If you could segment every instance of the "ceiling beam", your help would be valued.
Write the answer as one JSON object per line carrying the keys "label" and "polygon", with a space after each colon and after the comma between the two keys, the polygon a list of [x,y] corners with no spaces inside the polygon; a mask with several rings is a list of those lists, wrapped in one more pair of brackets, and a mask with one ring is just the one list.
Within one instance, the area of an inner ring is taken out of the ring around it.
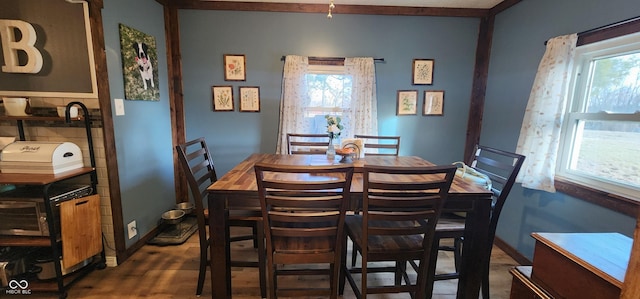
{"label": "ceiling beam", "polygon": [[[326,14],[328,11],[328,4],[322,4],[281,3],[247,2],[213,1],[188,0],[164,0],[169,2],[173,6],[179,9],[225,10],[242,11],[292,12],[293,13],[319,13]],[[361,5],[337,5],[333,12],[334,14],[358,14],[381,15],[423,16],[467,17],[486,17],[489,13],[491,9],[451,8],[429,7],[385,6]]]}

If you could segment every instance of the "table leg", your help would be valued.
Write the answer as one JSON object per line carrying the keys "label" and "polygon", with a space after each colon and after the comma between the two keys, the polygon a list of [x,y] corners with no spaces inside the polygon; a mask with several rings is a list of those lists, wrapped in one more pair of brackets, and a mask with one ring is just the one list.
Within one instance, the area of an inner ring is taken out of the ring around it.
{"label": "table leg", "polygon": [[230,253],[229,248],[226,244],[229,237],[226,222],[228,218],[228,213],[226,209],[225,200],[224,196],[209,194],[208,198],[209,216],[209,233],[211,241],[210,252],[210,266],[212,298],[231,298],[231,276],[229,264],[230,262]]}
{"label": "table leg", "polygon": [[477,200],[473,212],[468,212],[466,218],[462,256],[462,262],[458,284],[457,299],[475,299],[479,298],[481,283],[486,261],[489,257],[487,256],[488,229],[490,217],[491,202],[489,198],[484,200]]}

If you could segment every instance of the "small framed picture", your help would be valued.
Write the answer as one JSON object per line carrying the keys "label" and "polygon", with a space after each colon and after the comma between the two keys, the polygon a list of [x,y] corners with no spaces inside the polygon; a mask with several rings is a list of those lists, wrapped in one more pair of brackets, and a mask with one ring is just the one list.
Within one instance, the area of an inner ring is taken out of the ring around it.
{"label": "small framed picture", "polygon": [[412,85],[431,85],[433,82],[434,59],[413,59],[412,81]]}
{"label": "small framed picture", "polygon": [[417,115],[417,106],[418,90],[399,90],[397,93],[397,115]]}
{"label": "small framed picture", "polygon": [[239,87],[240,99],[240,112],[260,112],[260,91],[259,87],[251,86],[245,86]]}
{"label": "small framed picture", "polygon": [[425,91],[424,96],[423,115],[438,116],[443,116],[444,100],[444,91]]}
{"label": "small framed picture", "polygon": [[234,111],[233,89],[232,86],[212,86],[213,102],[213,111]]}
{"label": "small framed picture", "polygon": [[246,64],[245,55],[233,54],[224,54],[224,81],[246,81]]}

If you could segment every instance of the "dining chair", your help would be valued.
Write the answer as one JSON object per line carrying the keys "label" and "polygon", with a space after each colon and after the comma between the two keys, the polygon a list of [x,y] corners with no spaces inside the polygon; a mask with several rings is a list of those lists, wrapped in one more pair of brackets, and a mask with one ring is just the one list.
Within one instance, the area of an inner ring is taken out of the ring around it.
{"label": "dining chair", "polygon": [[[399,293],[408,292],[412,298],[427,298],[427,288],[429,264],[435,262],[430,251],[435,250],[433,244],[436,224],[449,191],[456,169],[454,165],[422,167],[396,167],[365,165],[363,171],[362,213],[347,216],[345,222],[345,234],[352,242],[354,251],[358,252],[361,258],[361,267],[349,267],[343,262],[342,266],[340,291],[343,291],[346,278],[357,298],[366,298],[368,294]],[[393,284],[383,284],[384,279],[375,279],[370,274],[393,273]],[[414,260],[418,263],[408,263],[413,267],[407,268],[407,262]],[[360,286],[354,279],[360,275]],[[370,279],[381,283],[370,283]],[[392,262],[390,264],[379,262]]]}
{"label": "dining chair", "polygon": [[[207,187],[217,180],[213,159],[207,146],[205,139],[201,137],[176,146],[181,167],[187,179],[194,203],[197,220],[199,241],[200,245],[199,270],[196,295],[201,295],[206,274],[206,270],[208,263],[208,249],[210,245],[210,239],[207,233],[208,210],[203,204],[207,199]],[[257,267],[259,270],[260,290],[262,298],[266,298],[266,281],[264,232],[262,224],[262,216],[260,210],[247,205],[230,207],[227,231],[229,234],[229,227],[235,226],[252,228],[252,234],[246,235],[237,235],[229,238],[230,242],[253,240],[253,244],[258,250],[258,256],[257,261],[231,261],[230,267]]]}
{"label": "dining chair", "polygon": [[[353,171],[352,165],[344,164],[325,166],[293,166],[257,163],[254,167],[264,222],[266,240],[269,298],[280,296],[294,297],[311,296],[327,296],[334,299],[338,296],[338,282],[344,239],[343,234],[345,214],[348,202]],[[328,276],[329,286],[300,284],[300,276]],[[286,280],[287,276],[294,280]]]}
{"label": "dining chair", "polygon": [[291,133],[287,133],[287,150],[288,154],[326,154],[326,151],[329,144],[329,134],[309,134]]}
{"label": "dining chair", "polygon": [[363,139],[364,146],[365,156],[399,156],[400,136],[385,136],[363,135],[354,135],[354,139],[355,138]]}
{"label": "dining chair", "polygon": [[[479,172],[488,176],[491,180],[491,190],[493,194],[491,208],[491,214],[489,223],[486,253],[485,252],[486,263],[483,267],[481,290],[484,299],[489,299],[489,272],[490,258],[498,222],[501,211],[523,163],[526,156],[481,145],[477,145],[474,154],[473,159],[469,165]],[[436,239],[435,246],[444,251],[453,251],[454,259],[455,272],[438,274],[434,276],[434,280],[440,280],[457,279],[459,276],[459,271],[461,264],[464,241],[463,237],[465,228],[465,217],[447,213],[442,215],[436,228]],[[453,245],[447,246],[439,244],[442,239],[451,239]],[[433,251],[433,258],[437,258],[437,251]]]}

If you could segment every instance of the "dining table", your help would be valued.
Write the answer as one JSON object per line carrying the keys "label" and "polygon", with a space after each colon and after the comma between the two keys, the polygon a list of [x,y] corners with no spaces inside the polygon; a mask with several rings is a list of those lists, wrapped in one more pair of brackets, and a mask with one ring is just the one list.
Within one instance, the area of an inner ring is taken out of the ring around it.
{"label": "dining table", "polygon": [[[324,155],[291,155],[256,153],[249,156],[207,188],[208,197],[209,227],[211,241],[210,258],[212,298],[232,298],[231,281],[229,235],[227,223],[229,211],[237,207],[246,208],[252,206],[260,208],[254,165],[259,162],[284,165],[315,166],[348,163],[353,165],[354,169],[350,193],[350,207],[356,207],[363,196],[363,182],[362,171],[365,165],[404,166],[432,166],[436,164],[416,156],[367,156],[363,158],[341,161],[339,156],[332,159]],[[456,177],[451,185],[448,197],[444,206],[443,212],[466,212],[463,252],[456,298],[475,299],[479,297],[484,261],[489,258],[487,254],[488,231],[491,206],[491,192],[479,186]]]}

